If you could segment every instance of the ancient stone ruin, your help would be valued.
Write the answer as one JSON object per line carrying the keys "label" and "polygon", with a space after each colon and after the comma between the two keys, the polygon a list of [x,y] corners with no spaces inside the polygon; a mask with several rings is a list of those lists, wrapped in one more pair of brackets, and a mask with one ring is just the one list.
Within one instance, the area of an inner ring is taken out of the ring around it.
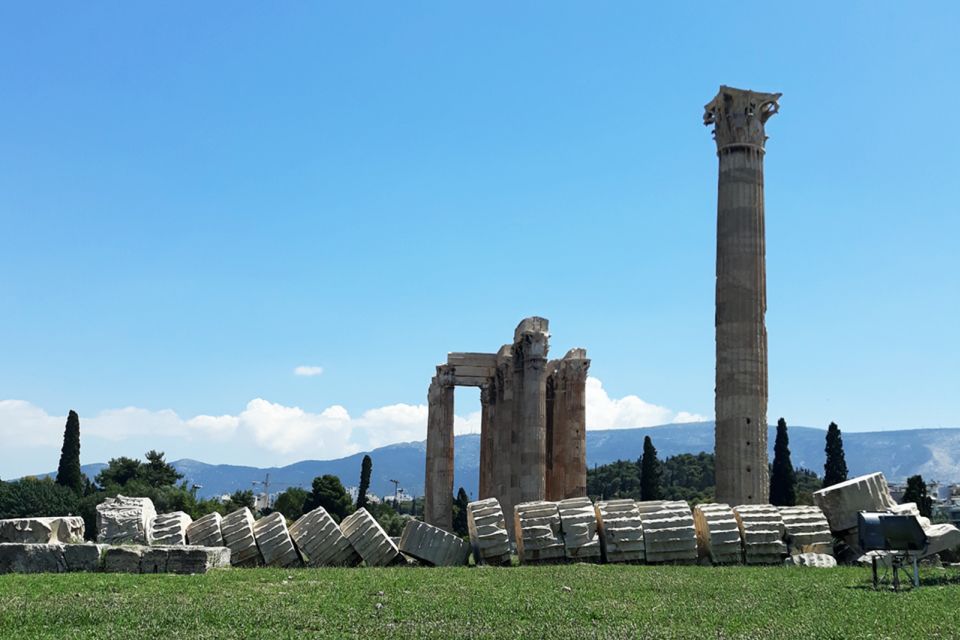
{"label": "ancient stone ruin", "polygon": [[765,324],[766,296],[763,165],[766,138],[764,123],[778,111],[780,93],[761,93],[722,86],[717,96],[705,106],[704,124],[712,125],[719,161],[716,280],[716,370],[715,409],[716,501],[733,505],[767,503],[769,490],[767,458],[767,402],[768,398],[767,337]]}
{"label": "ancient stone ruin", "polygon": [[571,349],[561,360],[547,360],[549,344],[548,320],[531,316],[516,327],[513,343],[504,346],[496,353],[449,353],[446,363],[438,366],[428,391],[428,421],[425,490],[425,522],[448,530],[452,528],[452,503],[454,488],[454,387],[471,386],[480,388],[482,405],[479,499],[496,498],[508,516],[508,533],[512,534],[513,506],[525,502],[582,497],[586,496],[585,407],[585,385],[589,362],[584,349]]}

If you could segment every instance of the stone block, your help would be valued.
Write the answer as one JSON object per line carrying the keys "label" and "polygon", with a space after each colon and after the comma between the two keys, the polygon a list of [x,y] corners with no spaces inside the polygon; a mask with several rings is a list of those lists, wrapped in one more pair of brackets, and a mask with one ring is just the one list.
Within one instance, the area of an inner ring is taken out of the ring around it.
{"label": "stone block", "polygon": [[189,524],[186,530],[187,543],[194,546],[220,547],[225,546],[221,528],[223,518],[219,513],[214,512],[204,516]]}
{"label": "stone block", "polygon": [[526,564],[561,560],[565,558],[565,546],[561,531],[561,523],[557,502],[534,501],[517,504],[514,510],[517,554],[521,563]]}
{"label": "stone block", "polygon": [[118,496],[114,498],[108,498],[97,507],[97,541],[106,544],[150,544],[152,540],[152,523],[157,514],[152,501],[148,498]]}
{"label": "stone block", "polygon": [[289,532],[295,544],[310,566],[355,566],[360,563],[361,559],[333,519],[323,507],[318,507],[299,518],[290,528]]}
{"label": "stone block", "polygon": [[787,553],[787,548],[783,540],[785,533],[784,523],[779,511],[772,505],[740,505],[733,508],[740,530],[744,553],[744,563],[749,564],[780,564]]}
{"label": "stone block", "polygon": [[698,558],[696,531],[691,510],[685,501],[643,501],[635,503],[640,515],[644,533],[645,553],[646,563],[662,563],[695,564]]}
{"label": "stone block", "polygon": [[888,485],[882,473],[878,472],[858,477],[817,491],[813,495],[815,504],[823,511],[832,532],[843,532],[858,527],[858,515],[860,511],[882,512],[892,510],[896,505],[890,493]]}
{"label": "stone block", "polygon": [[594,506],[590,499],[586,497],[564,499],[557,503],[561,524],[561,532],[564,543],[566,558],[574,560],[595,561],[599,562],[601,558],[601,551],[597,517]]}
{"label": "stone block", "polygon": [[510,541],[503,512],[499,501],[495,498],[486,499],[469,503],[467,509],[467,520],[472,550],[476,564],[505,565],[510,565]]}
{"label": "stone block", "polygon": [[59,543],[48,544],[36,543],[0,543],[0,574],[11,573],[62,573],[68,571],[64,552],[64,545]]}
{"label": "stone block", "polygon": [[837,561],[832,555],[808,552],[810,553],[801,553],[790,556],[783,562],[788,566],[815,567],[818,568],[833,568],[837,566]]}
{"label": "stone block", "polygon": [[71,572],[96,572],[101,570],[102,566],[102,556],[105,549],[105,545],[93,544],[65,544],[63,549],[67,570]]}
{"label": "stone block", "polygon": [[283,514],[279,512],[274,512],[257,521],[254,525],[254,533],[258,547],[266,565],[281,567],[301,566],[302,562],[289,534]]}
{"label": "stone block", "polygon": [[462,539],[454,534],[439,528],[417,520],[409,520],[405,526],[399,544],[400,551],[424,563],[434,566],[460,566],[468,563],[470,552],[470,545]]}
{"label": "stone block", "polygon": [[145,550],[149,549],[149,547],[138,545],[122,545],[120,546],[111,546],[107,548],[103,555],[103,571],[110,573],[140,573],[141,567],[141,559]]}
{"label": "stone block", "polygon": [[642,521],[634,499],[621,499],[619,500],[601,501],[596,503],[595,508],[603,561],[608,563],[645,562],[645,548]]}
{"label": "stone block", "polygon": [[140,573],[204,574],[211,569],[230,567],[230,550],[225,547],[209,547],[178,545],[173,546],[151,547],[142,549],[139,569]]}
{"label": "stone block", "polygon": [[833,539],[827,519],[821,509],[816,506],[799,505],[790,507],[779,507],[785,530],[785,541],[791,554],[801,554],[808,553],[833,555]]}
{"label": "stone block", "polygon": [[734,513],[729,505],[720,503],[696,504],[693,511],[698,547],[700,557],[709,559],[712,564],[737,564],[741,562],[743,553],[739,525]]}
{"label": "stone block", "polygon": [[153,522],[152,529],[152,544],[159,545],[183,545],[187,544],[186,531],[193,521],[187,513],[180,511],[157,515]]}
{"label": "stone block", "polygon": [[248,567],[259,566],[264,562],[257,544],[253,530],[254,518],[249,508],[244,507],[227,515],[221,522],[221,530],[225,545],[231,550],[231,563],[235,566]]}
{"label": "stone block", "polygon": [[83,541],[85,530],[84,522],[81,516],[64,516],[62,517],[39,517],[8,519],[0,520],[0,543],[78,543]]}
{"label": "stone block", "polygon": [[363,560],[367,566],[386,566],[398,561],[399,550],[379,524],[366,509],[360,508],[342,521],[340,528],[342,532]]}

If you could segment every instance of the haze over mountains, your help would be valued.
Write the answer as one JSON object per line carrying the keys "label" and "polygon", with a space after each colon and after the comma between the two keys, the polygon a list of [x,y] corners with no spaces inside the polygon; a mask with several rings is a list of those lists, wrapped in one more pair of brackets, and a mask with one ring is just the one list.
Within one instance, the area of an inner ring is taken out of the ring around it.
{"label": "haze over mountains", "polygon": [[[892,481],[901,481],[911,474],[921,473],[927,481],[960,482],[960,428],[939,428],[873,432],[851,432],[843,434],[846,457],[851,476],[880,470]],[[199,494],[205,497],[253,488],[252,481],[262,481],[269,472],[272,494],[293,486],[309,487],[314,477],[328,473],[339,476],[346,486],[357,485],[363,452],[348,457],[327,461],[307,460],[282,467],[261,468],[230,465],[213,465],[190,459],[177,460],[172,463],[190,483],[200,485]],[[590,467],[624,459],[637,459],[641,455],[644,436],[650,435],[661,458],[680,453],[694,453],[713,450],[713,421],[641,428],[587,431],[587,459]],[[369,452],[373,460],[371,491],[379,495],[393,495],[393,478],[409,493],[422,496],[424,479],[425,441],[389,445]],[[807,467],[822,474],[825,430],[792,425],[789,430],[792,461],[796,467]],[[476,496],[479,471],[479,435],[462,435],[455,438],[455,485],[464,487],[471,496]],[[104,464],[84,465],[83,469],[92,479]],[[771,425],[768,439],[771,461],[775,430]]]}

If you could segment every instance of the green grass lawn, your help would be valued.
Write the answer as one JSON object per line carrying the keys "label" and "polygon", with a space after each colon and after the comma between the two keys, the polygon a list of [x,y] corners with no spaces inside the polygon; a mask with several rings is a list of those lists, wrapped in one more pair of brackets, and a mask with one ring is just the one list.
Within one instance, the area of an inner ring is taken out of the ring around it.
{"label": "green grass lawn", "polygon": [[789,568],[590,565],[586,564],[501,568],[400,568],[378,569],[221,570],[202,576],[93,574],[0,575],[0,638],[164,638],[457,637],[576,638],[599,637],[650,638],[920,638],[960,638],[960,571],[925,569],[922,588],[897,594],[871,590],[868,569],[846,568],[827,570]]}

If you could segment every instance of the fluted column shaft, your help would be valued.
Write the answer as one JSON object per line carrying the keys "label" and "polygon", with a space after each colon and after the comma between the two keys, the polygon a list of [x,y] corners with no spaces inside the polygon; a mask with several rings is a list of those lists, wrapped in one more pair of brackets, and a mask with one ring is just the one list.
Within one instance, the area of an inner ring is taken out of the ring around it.
{"label": "fluted column shaft", "polygon": [[432,381],[428,393],[428,410],[424,518],[426,522],[448,530],[452,530],[452,507],[454,483],[454,387],[440,372]]}

